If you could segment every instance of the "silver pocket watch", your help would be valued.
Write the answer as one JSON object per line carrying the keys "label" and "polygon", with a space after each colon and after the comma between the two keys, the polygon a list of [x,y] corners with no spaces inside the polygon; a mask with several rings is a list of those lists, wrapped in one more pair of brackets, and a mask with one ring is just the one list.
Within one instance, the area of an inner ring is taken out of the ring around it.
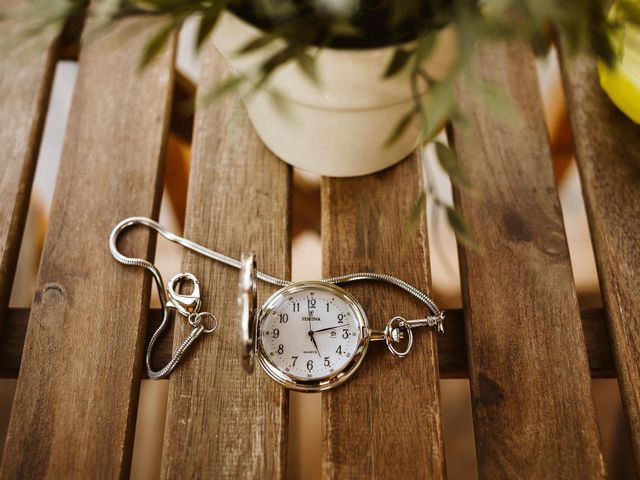
{"label": "silver pocket watch", "polygon": [[[241,341],[241,353],[245,370],[250,373],[254,370],[255,358],[270,378],[287,388],[308,392],[324,391],[341,385],[351,377],[362,363],[368,350],[370,342],[384,341],[391,353],[399,357],[405,357],[413,345],[413,328],[424,326],[436,327],[442,333],[444,315],[426,295],[401,280],[386,275],[361,273],[319,281],[307,281],[288,284],[271,295],[261,307],[257,309],[257,272],[255,255],[242,255],[238,288],[238,300]],[[398,316],[392,318],[382,331],[370,329],[365,311],[353,295],[335,284],[365,279],[387,281],[407,290],[428,304],[432,314],[424,319],[408,320]]]}
{"label": "silver pocket watch", "polygon": [[[118,250],[117,241],[122,231],[137,225],[142,225],[157,232],[168,240],[215,261],[240,270],[238,298],[242,348],[241,352],[244,368],[249,372],[253,372],[255,357],[270,377],[287,388],[310,392],[327,390],[343,383],[355,372],[364,359],[370,342],[384,341],[391,352],[398,357],[407,356],[413,344],[413,328],[426,326],[435,327],[442,334],[444,315],[429,296],[403,280],[384,273],[362,272],[346,274],[315,281],[292,283],[257,270],[254,255],[250,254],[238,260],[179,236],[163,228],[158,222],[146,217],[129,217],[118,223],[113,229],[109,238],[109,248],[114,259],[124,265],[144,268],[152,274],[163,309],[163,318],[148,344],[145,358],[148,377],[152,379],[166,378],[177,366],[185,352],[203,335],[217,330],[218,321],[212,313],[201,311],[200,284],[192,273],[181,273],[173,277],[166,287],[157,266],[145,259],[126,256]],[[336,285],[356,281],[377,281],[395,285],[420,301],[430,310],[430,315],[421,319],[409,320],[396,316],[389,320],[384,330],[370,330],[366,314],[359,302],[349,293]],[[166,329],[174,316],[188,320],[191,330],[174,352],[169,362],[159,370],[154,370],[151,365],[153,349],[158,339]],[[257,310],[257,279],[281,287]],[[191,293],[179,293],[181,286],[191,285]]]}

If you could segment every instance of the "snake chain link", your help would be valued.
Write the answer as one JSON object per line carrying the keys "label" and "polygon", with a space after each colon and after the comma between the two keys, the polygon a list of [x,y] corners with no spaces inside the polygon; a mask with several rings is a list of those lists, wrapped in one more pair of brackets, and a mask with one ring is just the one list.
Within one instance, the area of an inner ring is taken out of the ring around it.
{"label": "snake chain link", "polygon": [[[175,367],[184,353],[199,336],[204,331],[204,327],[198,323],[187,337],[180,345],[167,365],[159,371],[153,371],[150,364],[153,347],[157,339],[165,329],[169,322],[170,314],[163,281],[160,273],[154,264],[144,259],[125,256],[117,249],[117,240],[122,231],[135,225],[142,225],[154,230],[168,240],[213,260],[240,270],[242,264],[236,259],[212,250],[190,240],[172,233],[150,218],[139,216],[134,216],[123,220],[115,226],[110,235],[109,245],[112,256],[119,262],[125,265],[142,267],[150,271],[154,279],[164,312],[162,322],[151,338],[146,354],[146,364],[149,378],[155,379],[164,377],[170,373]],[[385,274],[369,272],[359,272],[324,278],[323,282],[335,284],[341,284],[359,281],[377,281],[389,283],[405,291],[426,305],[435,317],[442,317],[442,312],[430,297],[410,284],[396,277]],[[289,286],[292,282],[272,276],[258,270],[255,274],[259,280],[277,286],[282,287]]]}

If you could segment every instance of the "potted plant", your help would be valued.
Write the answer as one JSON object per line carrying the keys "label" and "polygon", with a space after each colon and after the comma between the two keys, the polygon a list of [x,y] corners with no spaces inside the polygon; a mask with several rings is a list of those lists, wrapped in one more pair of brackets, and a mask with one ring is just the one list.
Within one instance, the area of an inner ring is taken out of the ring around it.
{"label": "potted plant", "polygon": [[[163,48],[171,36],[189,17],[198,17],[197,50],[210,36],[231,65],[234,73],[203,98],[213,100],[233,90],[239,90],[256,130],[266,145],[284,161],[307,170],[331,176],[352,176],[375,172],[402,160],[408,153],[427,144],[451,116],[465,117],[458,107],[453,92],[456,82],[469,82],[467,90],[481,96],[488,106],[505,113],[509,101],[498,88],[473,75],[470,63],[475,46],[482,41],[500,40],[526,42],[536,54],[545,55],[558,34],[570,52],[585,52],[597,58],[602,69],[616,64],[610,38],[624,27],[624,22],[640,23],[639,0],[616,0],[617,16],[608,16],[601,0],[93,0],[88,7],[86,0],[33,0],[16,13],[23,25],[22,39],[58,34],[70,18],[88,10],[93,30],[107,29],[120,17],[152,16],[164,19],[139,56],[141,68],[148,64]],[[469,183],[463,175],[454,151],[442,142],[435,143],[439,163],[461,188]],[[474,238],[460,212],[434,196],[434,202],[446,210],[446,217],[461,243],[474,248]],[[410,225],[421,214],[426,193],[422,192],[412,211]]]}
{"label": "potted plant", "polygon": [[[241,91],[254,127],[267,146],[287,163],[326,175],[337,176],[360,175],[380,170],[402,159],[415,147],[430,139],[451,115],[459,114],[451,88],[458,81],[474,81],[473,90],[490,102],[501,101],[500,92],[473,76],[468,66],[475,44],[488,38],[526,41],[538,53],[544,53],[550,48],[553,31],[563,36],[572,49],[592,52],[607,63],[613,58],[606,31],[614,26],[607,18],[600,0],[165,0],[97,0],[90,3],[89,14],[98,18],[92,23],[104,29],[121,17],[146,15],[164,17],[164,22],[141,54],[142,67],[151,61],[188,17],[200,17],[196,49],[210,36],[236,72],[209,95],[211,99],[238,87]],[[68,18],[87,6],[84,0],[36,0],[28,4],[29,32],[61,29]],[[457,173],[454,154],[441,147],[443,165],[452,175]],[[622,8],[638,10],[634,0],[621,0]]]}
{"label": "potted plant", "polygon": [[[392,12],[393,3],[382,1],[367,17],[361,26],[356,23],[353,16],[343,17],[344,25],[336,25],[327,20],[326,31],[336,30],[335,37],[323,31],[290,42],[285,35],[273,36],[268,24],[251,16],[251,6],[222,14],[213,36],[215,44],[237,73],[236,78],[254,79],[247,82],[261,87],[244,97],[249,116],[259,136],[276,155],[295,166],[329,176],[349,176],[366,174],[383,169],[404,158],[415,148],[420,128],[415,109],[415,99],[427,94],[430,82],[442,81],[453,70],[456,59],[455,31],[444,23],[429,26],[429,35],[419,40],[413,22],[401,21],[403,27],[387,28],[384,21]],[[294,31],[306,21],[300,12],[293,23]],[[270,67],[291,55],[291,59],[270,72]],[[318,12],[314,11],[308,20],[310,25],[317,21]],[[421,76],[412,77],[412,68],[419,69]],[[334,12],[338,19],[348,12]],[[422,51],[411,60],[412,53],[418,49]],[[369,2],[366,11],[374,6],[372,0],[364,0]],[[340,35],[340,29],[353,28],[344,34]],[[311,32],[307,27],[302,32]]]}

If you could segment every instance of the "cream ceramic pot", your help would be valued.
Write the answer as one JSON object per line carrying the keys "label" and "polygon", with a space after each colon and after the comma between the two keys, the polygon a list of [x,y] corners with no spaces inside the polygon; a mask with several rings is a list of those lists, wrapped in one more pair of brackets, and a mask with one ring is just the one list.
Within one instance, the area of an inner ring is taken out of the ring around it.
{"label": "cream ceramic pot", "polygon": [[[315,56],[320,81],[319,85],[310,80],[293,61],[277,69],[263,90],[244,98],[248,113],[257,134],[270,150],[287,163],[305,170],[324,175],[341,177],[363,175],[381,170],[402,160],[414,149],[418,131],[417,121],[410,125],[399,139],[388,147],[385,143],[402,117],[410,111],[413,104],[408,71],[404,71],[389,79],[384,79],[383,74],[394,52],[394,46],[382,48],[357,50],[335,49],[321,49],[311,53]],[[269,46],[248,55],[237,55],[239,48],[261,35],[261,31],[230,13],[224,13],[214,33],[214,43],[236,72],[252,77],[260,64],[275,52],[283,47],[284,43],[272,42]],[[453,31],[445,29],[441,33],[425,68],[435,79],[441,76],[449,69],[453,59]],[[287,99],[286,114],[274,101],[269,91],[276,91]]]}

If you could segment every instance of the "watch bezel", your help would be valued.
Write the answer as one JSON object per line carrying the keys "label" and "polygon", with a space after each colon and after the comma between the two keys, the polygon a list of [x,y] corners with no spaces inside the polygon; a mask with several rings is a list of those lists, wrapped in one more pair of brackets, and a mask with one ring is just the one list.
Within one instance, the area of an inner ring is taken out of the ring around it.
{"label": "watch bezel", "polygon": [[[258,314],[256,334],[256,355],[260,364],[269,377],[286,388],[306,392],[318,392],[327,390],[342,384],[353,375],[362,362],[368,349],[370,337],[367,317],[359,302],[347,291],[333,284],[319,281],[304,281],[293,283],[280,289],[270,296],[260,310]],[[264,350],[261,333],[261,326],[264,319],[268,316],[275,306],[280,304],[287,296],[306,289],[313,289],[328,292],[341,298],[353,311],[358,322],[360,331],[360,338],[354,353],[343,367],[329,375],[320,379],[311,379],[305,380],[294,377],[279,369],[271,360]]]}

